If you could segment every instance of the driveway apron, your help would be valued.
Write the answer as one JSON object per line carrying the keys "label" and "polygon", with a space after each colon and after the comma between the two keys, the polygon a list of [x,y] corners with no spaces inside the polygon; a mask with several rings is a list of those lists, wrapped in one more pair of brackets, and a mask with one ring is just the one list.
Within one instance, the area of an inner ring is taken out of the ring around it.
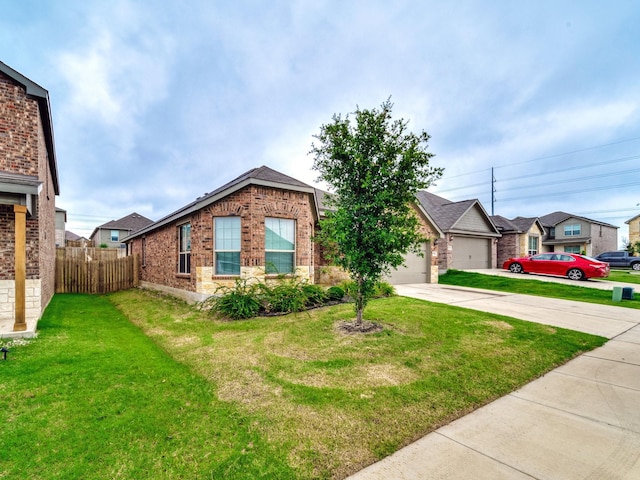
{"label": "driveway apron", "polygon": [[523,387],[439,429],[350,477],[354,480],[423,479],[640,479],[640,310],[433,284],[396,285],[397,292],[401,295],[504,315],[525,320],[601,335],[610,339],[604,346],[582,355]]}

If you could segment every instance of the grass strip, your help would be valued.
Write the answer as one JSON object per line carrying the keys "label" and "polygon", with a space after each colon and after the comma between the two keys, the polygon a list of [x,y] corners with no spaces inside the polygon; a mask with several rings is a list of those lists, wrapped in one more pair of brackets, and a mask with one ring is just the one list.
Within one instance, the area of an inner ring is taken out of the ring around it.
{"label": "grass strip", "polygon": [[576,282],[576,286],[530,279],[525,274],[523,279],[454,270],[448,270],[445,274],[440,275],[438,283],[442,284],[508,292],[569,300],[636,309],[640,309],[640,303],[637,292],[634,292],[635,300],[627,300],[615,303],[612,299],[612,291],[580,286],[580,282]]}
{"label": "grass strip", "polygon": [[105,297],[67,294],[54,296],[39,324],[39,337],[25,346],[12,348],[6,361],[0,361],[0,423],[3,427],[0,437],[0,478],[49,479],[81,478],[85,479],[260,478],[293,478],[294,474],[284,457],[252,427],[253,418],[217,398],[213,384],[176,361],[136,327]]}

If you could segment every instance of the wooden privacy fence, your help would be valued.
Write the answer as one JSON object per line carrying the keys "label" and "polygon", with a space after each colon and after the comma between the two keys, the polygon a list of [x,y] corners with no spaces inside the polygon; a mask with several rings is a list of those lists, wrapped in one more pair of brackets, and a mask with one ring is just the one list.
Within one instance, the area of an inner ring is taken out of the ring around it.
{"label": "wooden privacy fence", "polygon": [[67,255],[64,248],[57,249],[55,288],[56,293],[79,293],[100,294],[113,292],[134,287],[139,285],[139,255],[134,255],[121,258],[94,259],[94,257],[78,255],[74,252]]}

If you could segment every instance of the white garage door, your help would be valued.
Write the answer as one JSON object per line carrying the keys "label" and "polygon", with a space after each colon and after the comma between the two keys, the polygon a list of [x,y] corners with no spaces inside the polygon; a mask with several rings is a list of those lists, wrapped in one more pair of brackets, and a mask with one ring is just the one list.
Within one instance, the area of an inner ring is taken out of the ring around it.
{"label": "white garage door", "polygon": [[455,236],[453,240],[453,260],[451,268],[456,269],[478,269],[491,268],[491,239],[483,239]]}
{"label": "white garage door", "polygon": [[414,253],[409,252],[405,258],[405,266],[401,266],[397,269],[392,271],[390,275],[386,279],[389,283],[394,284],[421,283],[425,283],[429,282],[430,276],[430,248],[428,248],[429,243],[425,243],[421,245],[421,249],[423,256],[421,257]]}

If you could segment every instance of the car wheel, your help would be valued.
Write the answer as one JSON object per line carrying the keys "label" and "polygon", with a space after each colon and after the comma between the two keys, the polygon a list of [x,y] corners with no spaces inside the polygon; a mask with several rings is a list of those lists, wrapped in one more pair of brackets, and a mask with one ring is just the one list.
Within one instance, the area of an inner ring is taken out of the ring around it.
{"label": "car wheel", "polygon": [[575,268],[568,270],[567,276],[569,279],[574,280],[580,280],[584,279],[584,273],[580,270],[576,268]]}
{"label": "car wheel", "polygon": [[633,270],[640,271],[640,262],[636,262],[631,265],[631,267]]}
{"label": "car wheel", "polygon": [[523,269],[521,264],[517,263],[512,263],[509,267],[509,271],[513,273],[523,273]]}

